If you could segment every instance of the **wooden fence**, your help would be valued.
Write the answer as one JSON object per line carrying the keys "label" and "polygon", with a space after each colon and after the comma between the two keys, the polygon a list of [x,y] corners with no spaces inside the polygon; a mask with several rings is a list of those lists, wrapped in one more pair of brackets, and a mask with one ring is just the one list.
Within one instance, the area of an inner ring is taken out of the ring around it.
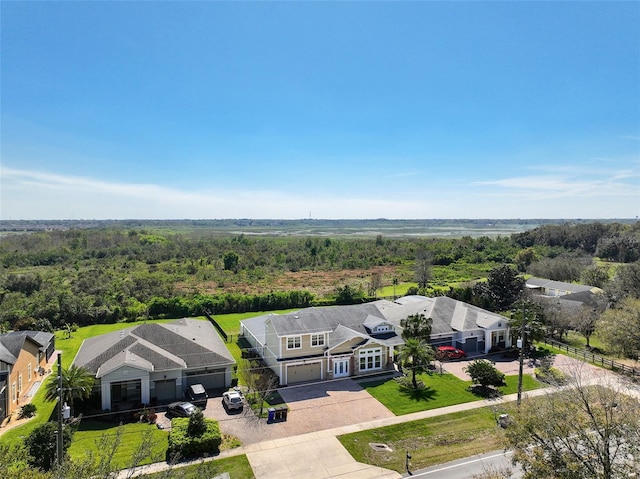
{"label": "wooden fence", "polygon": [[627,365],[610,359],[603,356],[584,349],[579,349],[549,338],[542,339],[543,343],[566,352],[586,362],[606,368],[616,372],[631,376],[634,379],[640,379],[640,369],[632,367]]}

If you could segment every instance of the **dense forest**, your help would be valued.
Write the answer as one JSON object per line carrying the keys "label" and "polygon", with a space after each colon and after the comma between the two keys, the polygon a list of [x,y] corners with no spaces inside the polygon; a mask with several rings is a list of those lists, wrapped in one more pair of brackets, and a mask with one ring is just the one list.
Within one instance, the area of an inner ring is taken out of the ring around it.
{"label": "dense forest", "polygon": [[574,281],[626,291],[633,288],[633,275],[624,285],[614,280],[626,265],[633,265],[636,271],[640,254],[640,223],[613,223],[547,224],[506,236],[442,238],[352,237],[222,234],[218,231],[184,231],[117,224],[88,228],[62,229],[5,235],[0,240],[0,324],[2,329],[57,329],[72,324],[80,325],[131,320],[149,317],[172,317],[202,314],[269,310],[361,301],[376,297],[383,287],[393,285],[411,287],[410,291],[426,294],[447,294],[493,309],[500,307],[481,297],[480,289],[471,287],[501,265],[511,265],[515,271],[563,281]]}

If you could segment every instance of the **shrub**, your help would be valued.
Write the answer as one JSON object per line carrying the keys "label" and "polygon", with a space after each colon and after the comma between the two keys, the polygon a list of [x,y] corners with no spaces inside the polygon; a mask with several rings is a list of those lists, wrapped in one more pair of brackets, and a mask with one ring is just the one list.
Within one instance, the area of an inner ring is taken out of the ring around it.
{"label": "shrub", "polygon": [[33,417],[36,414],[37,408],[35,404],[30,403],[23,405],[20,411],[19,418],[20,419]]}
{"label": "shrub", "polygon": [[535,368],[534,372],[538,380],[545,383],[550,384],[562,384],[566,382],[566,378],[563,372],[557,368],[553,367],[547,368],[539,367],[541,368]]}
{"label": "shrub", "polygon": [[189,424],[189,418],[174,418],[171,422],[171,429],[168,440],[169,444],[167,452],[167,460],[173,460],[177,458],[185,458],[205,455],[211,455],[218,452],[222,439],[218,423],[217,421],[210,419],[205,419],[204,422],[206,427],[203,433],[198,436],[191,436],[188,434]]}
{"label": "shrub", "polygon": [[[55,465],[57,450],[57,434],[58,424],[54,420],[40,425],[34,429],[31,433],[25,440],[25,444],[30,457],[29,461],[31,465],[45,471],[49,470]],[[71,428],[63,428],[63,451],[66,451],[70,445],[72,440],[72,432]]]}
{"label": "shrub", "polygon": [[464,368],[464,371],[468,373],[474,384],[478,384],[484,388],[491,386],[500,386],[504,385],[504,381],[505,375],[498,370],[489,360],[479,359],[471,362],[468,366]]}

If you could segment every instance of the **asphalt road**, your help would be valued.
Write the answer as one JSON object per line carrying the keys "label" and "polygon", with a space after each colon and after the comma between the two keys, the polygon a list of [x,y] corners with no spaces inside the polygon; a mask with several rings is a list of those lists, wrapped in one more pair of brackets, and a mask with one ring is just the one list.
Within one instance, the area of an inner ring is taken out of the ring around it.
{"label": "asphalt road", "polygon": [[438,465],[420,470],[412,471],[412,475],[406,474],[402,477],[408,477],[422,479],[433,479],[437,478],[456,479],[470,479],[475,475],[479,475],[489,470],[501,470],[508,467],[512,472],[511,479],[519,479],[523,476],[520,470],[511,466],[511,452],[505,452],[502,450],[496,450],[488,453],[465,458]]}

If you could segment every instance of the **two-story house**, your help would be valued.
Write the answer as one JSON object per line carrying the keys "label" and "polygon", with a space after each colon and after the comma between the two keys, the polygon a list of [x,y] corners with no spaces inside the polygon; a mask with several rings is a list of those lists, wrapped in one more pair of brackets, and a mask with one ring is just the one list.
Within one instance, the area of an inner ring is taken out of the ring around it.
{"label": "two-story house", "polygon": [[241,333],[265,362],[278,376],[282,385],[369,374],[393,367],[397,348],[403,344],[400,321],[413,314],[423,314],[432,320],[432,332],[431,341],[433,345],[450,344],[469,352],[486,353],[494,345],[509,346],[508,319],[448,297],[429,298],[421,296],[407,296],[394,301],[382,300],[358,305],[305,308],[297,312],[282,315],[270,314],[241,321]]}
{"label": "two-story house", "polygon": [[0,422],[12,414],[28,401],[27,396],[34,385],[39,384],[40,376],[53,352],[54,346],[54,334],[36,331],[16,331],[0,335]]}

